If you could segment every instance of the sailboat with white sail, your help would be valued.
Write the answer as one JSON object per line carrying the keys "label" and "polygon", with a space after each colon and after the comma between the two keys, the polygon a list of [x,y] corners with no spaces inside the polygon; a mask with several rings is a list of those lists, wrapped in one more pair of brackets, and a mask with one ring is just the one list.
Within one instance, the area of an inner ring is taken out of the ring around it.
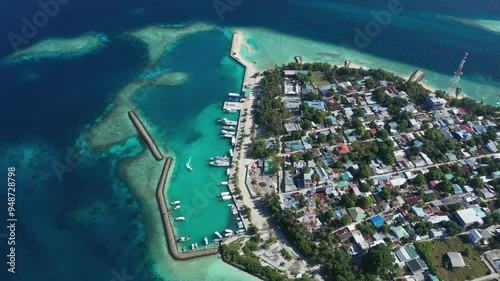
{"label": "sailboat with white sail", "polygon": [[191,162],[190,164],[191,160],[191,157],[189,157],[188,162],[186,164],[186,168],[190,171],[192,172],[193,170],[191,166]]}

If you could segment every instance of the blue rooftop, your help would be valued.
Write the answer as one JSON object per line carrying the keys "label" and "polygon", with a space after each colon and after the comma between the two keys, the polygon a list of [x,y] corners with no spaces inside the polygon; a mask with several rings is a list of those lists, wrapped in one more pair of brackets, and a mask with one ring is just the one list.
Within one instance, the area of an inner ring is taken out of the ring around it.
{"label": "blue rooftop", "polygon": [[325,103],[322,101],[305,101],[303,102],[307,104],[311,107],[315,108],[319,110],[325,110]]}
{"label": "blue rooftop", "polygon": [[383,224],[384,224],[384,221],[382,217],[378,215],[373,217],[370,220],[377,228]]}

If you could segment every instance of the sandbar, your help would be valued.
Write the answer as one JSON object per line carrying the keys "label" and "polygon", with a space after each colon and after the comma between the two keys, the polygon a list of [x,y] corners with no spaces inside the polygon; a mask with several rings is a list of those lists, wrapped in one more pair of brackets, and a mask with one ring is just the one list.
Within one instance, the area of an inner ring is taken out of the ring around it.
{"label": "sandbar", "polygon": [[107,35],[100,33],[87,33],[80,36],[72,38],[51,38],[40,41],[31,46],[20,50],[12,54],[6,58],[6,62],[18,62],[30,59],[44,58],[48,57],[52,58],[81,56],[94,51],[104,46],[108,41]]}
{"label": "sandbar", "polygon": [[168,53],[173,45],[188,35],[206,31],[212,31],[216,29],[216,26],[208,23],[195,23],[183,27],[153,26],[149,26],[128,32],[125,35],[141,41],[148,47],[149,67],[155,67],[161,57]]}
{"label": "sandbar", "polygon": [[[104,115],[101,121],[92,126],[87,132],[89,143],[94,150],[101,151],[106,150],[116,144],[122,143],[128,139],[137,135],[135,128],[128,118],[128,112],[132,110],[138,110],[137,105],[133,98],[136,94],[138,99],[145,99],[147,95],[146,87],[163,86],[172,86],[184,83],[188,78],[188,74],[181,72],[163,73],[151,79],[139,80],[135,80],[124,86],[117,94],[110,109]],[[144,126],[151,132],[150,126],[143,116]]]}

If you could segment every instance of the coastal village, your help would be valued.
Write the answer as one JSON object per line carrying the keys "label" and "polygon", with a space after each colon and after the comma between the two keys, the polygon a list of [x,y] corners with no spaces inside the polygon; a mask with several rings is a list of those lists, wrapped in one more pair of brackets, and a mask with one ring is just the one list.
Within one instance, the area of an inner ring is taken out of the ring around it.
{"label": "coastal village", "polygon": [[[500,190],[499,109],[465,98],[447,96],[443,91],[424,89],[423,85],[381,70],[372,70],[365,67],[339,67],[324,63],[293,63],[260,73],[248,69],[254,65],[232,52],[231,56],[247,67],[238,131],[229,185],[251,238],[234,237],[223,248],[224,259],[265,280],[476,280],[498,280],[500,271],[500,201],[497,194]],[[344,266],[328,264],[341,259]]]}

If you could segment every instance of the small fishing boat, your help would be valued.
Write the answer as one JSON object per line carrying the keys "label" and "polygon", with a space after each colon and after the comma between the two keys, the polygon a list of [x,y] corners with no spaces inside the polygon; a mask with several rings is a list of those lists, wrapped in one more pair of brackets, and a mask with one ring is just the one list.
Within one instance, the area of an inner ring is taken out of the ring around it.
{"label": "small fishing boat", "polygon": [[222,240],[220,239],[213,239],[212,241],[215,243],[218,243]]}
{"label": "small fishing boat", "polygon": [[221,137],[228,138],[233,138],[234,137],[233,134],[222,134]]}
{"label": "small fishing boat", "polygon": [[233,97],[240,97],[240,94],[236,93],[229,93],[228,96]]}
{"label": "small fishing boat", "polygon": [[208,245],[208,241],[207,237],[204,237],[204,242],[206,247]]}
{"label": "small fishing boat", "polygon": [[223,192],[218,195],[221,197],[222,197],[230,195],[230,192]]}
{"label": "small fishing boat", "polygon": [[215,233],[215,235],[221,239],[223,238],[221,234],[217,231],[213,232]]}
{"label": "small fishing boat", "polygon": [[233,237],[234,235],[234,233],[226,233],[224,236],[227,238]]}
{"label": "small fishing boat", "polygon": [[185,237],[181,237],[176,241],[180,243],[183,242],[184,242],[188,241],[192,238],[189,236]]}
{"label": "small fishing boat", "polygon": [[237,138],[233,137],[231,139],[231,144],[234,146],[236,143],[236,139]]}
{"label": "small fishing boat", "polygon": [[177,205],[181,203],[181,201],[174,201],[169,204],[173,205]]}
{"label": "small fishing boat", "polygon": [[230,170],[231,171],[229,167],[226,171],[227,176],[231,175],[230,174]]}
{"label": "small fishing boat", "polygon": [[196,243],[194,243],[195,248],[198,248],[198,244]]}
{"label": "small fishing boat", "polygon": [[229,151],[231,157],[233,157],[234,152],[233,151],[231,148]]}
{"label": "small fishing boat", "polygon": [[183,216],[179,217],[177,217],[176,216],[175,221],[184,221],[185,219],[185,217],[181,217]]}
{"label": "small fishing boat", "polygon": [[186,252],[187,248],[186,250],[186,246],[183,246],[182,248],[183,252]]}
{"label": "small fishing boat", "polygon": [[177,210],[181,208],[181,207],[182,206],[178,205],[174,207],[174,210]]}
{"label": "small fishing boat", "polygon": [[236,130],[236,127],[232,126],[222,126],[222,129],[227,130]]}
{"label": "small fishing boat", "polygon": [[193,244],[191,244],[191,249],[194,250],[195,249],[195,245]]}
{"label": "small fishing boat", "polygon": [[185,165],[186,167],[189,171],[193,171],[193,170],[190,163],[191,161],[191,157],[189,157],[188,161]]}
{"label": "small fishing boat", "polygon": [[227,186],[228,184],[228,182],[226,181],[222,181],[224,182],[220,182],[219,185],[222,186]]}
{"label": "small fishing boat", "polygon": [[226,196],[222,196],[221,199],[223,201],[227,201],[232,199],[233,198],[229,195],[224,195]]}
{"label": "small fishing boat", "polygon": [[225,229],[225,232],[228,233],[234,233],[234,231],[230,229]]}

